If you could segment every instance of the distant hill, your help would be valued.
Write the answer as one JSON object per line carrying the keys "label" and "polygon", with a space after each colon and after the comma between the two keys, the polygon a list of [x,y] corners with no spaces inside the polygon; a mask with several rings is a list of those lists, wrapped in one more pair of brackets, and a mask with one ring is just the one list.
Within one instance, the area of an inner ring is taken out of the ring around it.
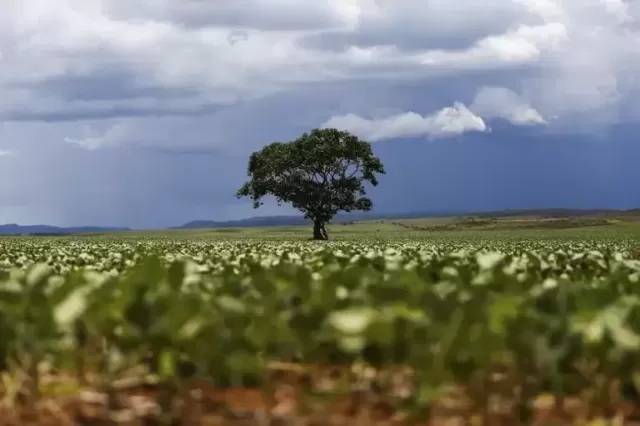
{"label": "distant hill", "polygon": [[617,210],[611,209],[579,209],[557,208],[549,208],[545,209],[530,209],[514,210],[492,211],[472,213],[465,215],[485,218],[488,217],[502,218],[511,217],[534,216],[546,218],[564,218],[593,216],[606,217],[636,217],[640,218],[640,209]]}
{"label": "distant hill", "polygon": [[[279,216],[261,216],[242,219],[225,221],[197,220],[186,223],[177,227],[171,229],[190,229],[213,228],[246,227],[292,226],[303,225],[310,225],[311,221],[297,215],[283,215]],[[395,218],[416,218],[446,216],[458,215],[463,214],[458,212],[411,212],[409,213],[395,213],[391,214],[371,213],[346,213],[338,214],[332,221],[332,223],[338,223],[371,220],[377,220]]]}
{"label": "distant hill", "polygon": [[307,220],[302,217],[296,216],[278,216],[268,217],[257,217],[235,220],[224,221],[202,220],[195,220],[171,229],[191,229],[214,228],[245,227],[262,227],[288,225],[303,225],[309,223]]}
{"label": "distant hill", "polygon": [[0,225],[0,235],[65,235],[87,233],[123,231],[131,230],[129,228],[109,227],[96,227],[92,226],[76,227],[59,227],[47,225],[26,225],[24,226],[16,224],[6,224],[4,225]]}
{"label": "distant hill", "polygon": [[[499,218],[533,216],[547,218],[564,218],[594,216],[619,217],[635,217],[640,218],[640,209],[620,210],[594,209],[545,208],[547,209],[531,209],[473,212],[434,211],[424,212],[394,213],[356,213],[338,214],[331,223],[339,223],[370,220],[399,219],[439,217],[457,217],[466,216],[486,218],[488,217]],[[310,225],[310,221],[298,216],[288,215],[290,216],[271,216],[253,217],[242,219],[225,221],[199,220],[192,221],[171,229],[233,228],[238,227],[260,227]]]}
{"label": "distant hill", "polygon": [[[337,224],[362,221],[440,217],[514,218],[523,217],[560,218],[595,217],[610,217],[634,219],[640,219],[640,208],[627,210],[596,209],[545,208],[547,209],[531,209],[473,212],[451,211],[440,211],[393,213],[358,212],[338,214],[331,223]],[[200,220],[191,221],[180,226],[168,229],[236,228],[243,227],[261,227],[311,225],[311,222],[298,215],[281,215],[279,216],[260,216],[228,221]],[[0,226],[0,235],[63,235],[125,231],[132,229],[124,227],[103,227],[95,226],[61,227],[46,225],[28,225],[6,224]]]}

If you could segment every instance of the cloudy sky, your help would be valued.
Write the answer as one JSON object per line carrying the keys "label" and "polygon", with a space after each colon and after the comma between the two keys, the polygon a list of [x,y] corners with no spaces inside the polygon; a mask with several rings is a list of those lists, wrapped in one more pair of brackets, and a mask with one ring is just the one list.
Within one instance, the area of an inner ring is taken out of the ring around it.
{"label": "cloudy sky", "polygon": [[323,126],[345,129],[371,141],[388,170],[373,194],[377,212],[544,207],[640,207],[640,142],[638,138],[640,110],[640,2],[614,0],[3,0],[0,16],[0,223],[157,227],[177,225],[193,219],[226,219],[291,212],[271,205],[253,212],[249,202],[235,199],[234,192],[244,182],[248,155],[268,142],[294,139],[304,131]]}

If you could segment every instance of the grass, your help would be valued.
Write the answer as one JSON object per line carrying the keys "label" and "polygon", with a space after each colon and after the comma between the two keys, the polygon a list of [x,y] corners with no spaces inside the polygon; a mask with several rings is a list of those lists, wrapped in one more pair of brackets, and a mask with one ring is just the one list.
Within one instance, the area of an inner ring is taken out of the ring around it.
{"label": "grass", "polygon": [[[88,236],[99,235],[137,238],[142,237],[174,238],[179,237],[201,237],[226,239],[245,238],[252,238],[305,240],[311,238],[311,226],[274,226],[272,227],[248,227],[226,228],[189,229],[155,230],[125,231],[99,234],[85,234]],[[412,233],[402,226],[388,223],[381,224],[375,223],[356,223],[347,225],[335,224],[327,226],[330,237],[340,239],[368,238],[383,237],[406,236]]]}
{"label": "grass", "polygon": [[[326,226],[331,240],[335,240],[404,238],[429,240],[454,239],[484,239],[488,240],[503,239],[555,239],[559,238],[580,239],[617,239],[622,238],[640,239],[640,220],[621,219],[613,217],[607,218],[606,222],[601,218],[572,218],[554,219],[535,217],[499,218],[493,225],[487,226],[484,217],[478,226],[470,225],[461,218],[442,217],[437,218],[387,219],[383,221],[368,221],[346,224],[331,224]],[[87,236],[99,235],[107,237],[112,236],[132,238],[175,238],[188,237],[222,239],[257,239],[308,240],[311,236],[311,226],[274,226],[272,227],[253,227],[124,231],[100,234],[87,234]]]}

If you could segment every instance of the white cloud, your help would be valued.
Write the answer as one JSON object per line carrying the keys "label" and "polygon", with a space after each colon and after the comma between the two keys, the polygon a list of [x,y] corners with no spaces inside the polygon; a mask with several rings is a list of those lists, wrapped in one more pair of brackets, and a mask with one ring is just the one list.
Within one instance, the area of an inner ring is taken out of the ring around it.
{"label": "white cloud", "polygon": [[496,118],[500,118],[505,119],[516,125],[542,124],[547,123],[538,111],[529,105],[516,93],[504,87],[483,87],[478,91],[470,108],[475,113],[487,119]]}
{"label": "white cloud", "polygon": [[625,23],[629,22],[633,20],[633,18],[630,14],[629,5],[622,0],[601,0],[605,7],[606,12],[613,16],[617,20],[621,23]]}
{"label": "white cloud", "polygon": [[459,51],[447,51],[443,50],[431,51],[424,54],[421,60],[424,65],[462,67],[476,68],[482,66],[494,67],[501,64],[507,65],[531,62],[539,59],[543,52],[557,50],[567,38],[566,27],[560,23],[549,23],[538,26],[521,26],[516,29],[503,34],[489,36],[478,41],[470,48]]}
{"label": "white cloud", "polygon": [[353,114],[332,117],[321,126],[324,128],[335,128],[348,131],[368,140],[375,141],[398,138],[438,138],[449,137],[475,131],[486,131],[487,127],[482,118],[472,113],[464,104],[457,102],[451,107],[444,108],[431,115],[423,116],[414,112],[409,112],[384,118],[372,119],[363,118]]}
{"label": "white cloud", "polygon": [[[125,141],[127,137],[127,132],[129,128],[126,121],[119,120],[115,123],[106,123],[106,129],[102,130],[90,125],[85,125],[81,136],[77,137],[72,137],[66,136],[63,138],[64,142],[82,147],[90,150],[94,150],[108,146],[113,146],[121,143]],[[104,125],[99,127],[105,127]]]}
{"label": "white cloud", "polygon": [[94,150],[102,147],[105,145],[103,139],[99,137],[93,138],[89,137],[84,139],[77,139],[66,137],[64,139],[65,142],[85,148],[89,150]]}
{"label": "white cloud", "polygon": [[529,12],[540,17],[547,22],[558,22],[562,20],[563,16],[563,12],[560,3],[555,0],[514,0],[515,3],[523,5]]}
{"label": "white cloud", "polygon": [[199,0],[178,1],[174,0],[110,0],[104,4],[110,15],[117,19],[150,19],[178,24],[193,28],[204,28],[215,26],[232,28],[289,31],[314,30],[338,27],[351,23],[358,18],[360,8],[357,1],[337,0],[309,2],[297,0],[241,0],[234,2]]}
{"label": "white cloud", "polygon": [[[521,75],[517,90],[535,106],[541,116],[570,116],[575,113],[589,113],[617,103],[638,84],[636,76],[640,59],[640,28],[632,25],[640,14],[640,8],[623,0],[500,0],[487,4],[469,0],[330,0],[242,0],[232,3],[198,0],[34,0],[27,2],[11,2],[4,6],[0,19],[0,120],[40,120],[150,115],[156,111],[164,116],[200,114],[200,109],[251,102],[260,97],[312,88],[319,84],[376,79],[381,87],[404,81],[431,83],[436,78],[490,70]],[[110,84],[99,79],[112,74],[127,80],[120,92],[104,98],[78,98],[75,93],[89,87]],[[104,145],[94,140],[68,135],[71,140],[84,141],[87,146]],[[160,97],[161,91],[185,91],[181,96]],[[154,88],[155,93],[137,94],[134,89]]]}
{"label": "white cloud", "polygon": [[[34,0],[27,2],[11,2],[3,7],[0,25],[0,114],[12,117],[26,109],[35,116],[81,109],[99,114],[110,109],[158,108],[170,112],[188,105],[227,104],[296,89],[302,84],[375,78],[383,84],[392,84],[400,79],[419,80],[466,71],[529,67],[538,71],[523,78],[522,92],[535,100],[544,115],[563,115],[616,103],[623,90],[621,85],[635,74],[640,51],[640,32],[629,25],[640,12],[624,0],[499,0],[488,5],[469,0],[400,0],[388,1],[242,0],[232,4],[194,0]],[[136,85],[149,84],[159,88],[192,90],[198,95],[161,102],[154,98],[126,97],[109,101],[91,99],[81,102],[43,92],[40,83],[56,78],[80,85],[80,78],[106,72],[126,72]],[[333,35],[342,37],[335,50],[319,49],[302,40]]]}
{"label": "white cloud", "polygon": [[321,127],[331,127],[349,131],[371,141],[375,141],[398,138],[426,138],[430,139],[451,137],[468,132],[482,132],[490,130],[485,120],[499,118],[507,120],[515,125],[525,125],[546,124],[545,120],[537,110],[529,105],[524,99],[512,90],[502,87],[494,87],[486,86],[479,89],[469,109],[463,103],[457,102],[451,107],[444,108],[430,115],[423,116],[414,112],[406,112],[385,117],[371,118],[364,118],[355,114],[348,114],[330,117]]}
{"label": "white cloud", "polygon": [[[252,102],[267,95],[297,91],[303,85],[306,91],[318,84],[375,79],[381,87],[403,81],[430,83],[439,77],[486,70],[523,74],[517,90],[535,106],[539,116],[560,116],[593,111],[620,101],[629,85],[633,85],[640,58],[640,30],[629,25],[640,12],[623,0],[500,0],[487,5],[469,0],[378,0],[321,1],[307,0],[241,0],[232,7],[223,2],[163,0],[35,0],[7,4],[0,19],[0,120],[36,120],[90,118],[136,115],[190,116],[215,105],[225,106]],[[74,91],[107,83],[96,78],[111,73],[124,75],[128,83],[110,98],[74,98]],[[82,136],[82,125],[78,125],[76,135],[67,135],[69,141],[88,147],[105,146],[99,135]],[[302,41],[313,37],[336,36],[333,50]],[[137,120],[134,138],[145,134],[142,124],[154,120]],[[160,92],[183,89],[184,95],[158,98]],[[132,89],[153,87],[157,94],[136,95]],[[52,92],[50,81],[64,82]]]}
{"label": "white cloud", "polygon": [[[198,96],[208,102],[224,104],[294,89],[300,84],[373,78],[389,83],[401,78],[418,79],[476,69],[499,69],[506,66],[534,64],[554,69],[566,66],[570,52],[581,44],[581,32],[593,27],[602,12],[621,9],[620,1],[580,0],[580,6],[589,2],[591,12],[581,12],[575,5],[578,0],[562,0],[555,16],[543,0],[501,0],[487,5],[469,0],[440,0],[432,2],[409,0],[380,1],[248,0],[233,3],[233,8],[224,2],[168,0],[33,0],[28,2],[12,2],[4,8],[0,21],[0,50],[2,54],[0,73],[0,99],[17,84],[27,85],[29,92],[5,109],[33,108],[42,97],[37,83],[56,78],[71,80],[110,71],[126,71],[136,83],[150,83],[159,87],[197,89]],[[324,35],[336,31],[366,38],[359,43],[357,38],[340,50],[317,49],[300,42],[305,38]],[[65,99],[48,99],[44,100],[59,110],[71,107]],[[613,22],[604,20],[606,35],[616,32]],[[141,99],[120,99],[119,104],[136,105]],[[606,51],[606,46],[596,46],[595,57]],[[425,40],[435,40],[444,46],[424,44]],[[409,31],[413,40],[408,42],[403,34]],[[458,37],[465,35],[450,46],[448,40]],[[607,45],[619,40],[612,36]],[[467,11],[462,20],[460,10]]]}
{"label": "white cloud", "polygon": [[0,157],[5,157],[10,156],[15,154],[15,152],[13,151],[0,149]]}

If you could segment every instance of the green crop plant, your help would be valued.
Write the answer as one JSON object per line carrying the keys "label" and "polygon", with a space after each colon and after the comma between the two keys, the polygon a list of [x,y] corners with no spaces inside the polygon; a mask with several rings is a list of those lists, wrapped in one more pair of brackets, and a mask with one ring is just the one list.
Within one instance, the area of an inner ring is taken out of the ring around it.
{"label": "green crop plant", "polygon": [[[469,423],[496,424],[498,416],[511,424],[526,424],[543,394],[555,396],[550,411],[567,416],[567,401],[579,400],[584,406],[574,418],[607,418],[621,412],[640,379],[640,262],[634,241],[450,241],[426,242],[411,240],[325,242],[211,241],[204,239],[8,239],[0,242],[0,369],[13,377],[18,370],[24,379],[24,389],[11,393],[4,384],[4,395],[35,402],[47,386],[42,378],[56,371],[73,372],[81,388],[93,387],[105,393],[116,407],[119,386],[125,382],[154,387],[158,393],[158,423],[170,425],[178,409],[175,403],[194,381],[206,381],[216,388],[256,388],[277,406],[280,389],[270,379],[275,364],[282,363],[319,369],[307,382],[296,383],[304,392],[299,414],[310,415],[326,400],[346,395],[370,416],[381,403],[404,421],[437,415],[460,415]],[[325,387],[323,373],[337,366],[346,371]]]}

